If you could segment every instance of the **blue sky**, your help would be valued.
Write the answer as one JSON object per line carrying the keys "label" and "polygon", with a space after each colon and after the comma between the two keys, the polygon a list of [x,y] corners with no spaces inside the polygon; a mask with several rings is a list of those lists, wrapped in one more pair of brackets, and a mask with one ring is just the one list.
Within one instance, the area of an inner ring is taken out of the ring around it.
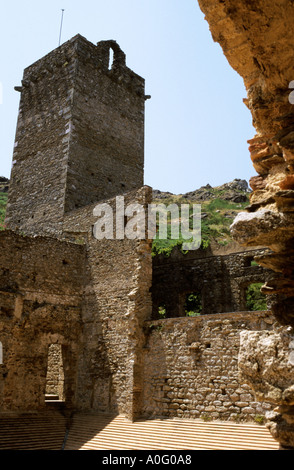
{"label": "blue sky", "polygon": [[65,9],[64,13],[61,43],[79,33],[95,44],[100,40],[115,39],[127,55],[127,66],[146,79],[146,91],[152,98],[146,102],[145,117],[145,183],[154,188],[179,194],[191,191],[209,183],[214,186],[239,178],[249,180],[255,173],[249,156],[247,140],[253,137],[255,132],[251,122],[251,114],[242,101],[246,94],[242,78],[230,67],[219,45],[213,42],[208,26],[196,0],[53,0],[48,2],[30,1],[12,1],[2,6],[0,36],[1,41],[0,90],[3,98],[0,107],[0,133],[1,151],[0,174],[9,178],[20,94],[14,91],[14,86],[20,85],[24,68],[28,66],[58,46],[61,15],[61,9]]}

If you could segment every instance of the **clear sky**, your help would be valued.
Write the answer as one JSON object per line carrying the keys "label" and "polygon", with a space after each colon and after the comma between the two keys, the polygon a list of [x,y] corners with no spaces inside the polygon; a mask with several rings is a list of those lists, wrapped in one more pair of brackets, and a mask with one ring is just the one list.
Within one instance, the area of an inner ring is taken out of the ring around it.
{"label": "clear sky", "polygon": [[246,94],[242,78],[230,67],[219,45],[213,42],[208,26],[196,0],[53,0],[46,2],[31,0],[26,1],[14,0],[1,6],[0,116],[0,176],[10,177],[11,162],[20,95],[13,87],[21,84],[23,69],[54,49],[58,46],[62,8],[64,12],[61,42],[64,42],[79,33],[95,44],[101,40],[115,39],[126,54],[128,67],[146,79],[146,91],[152,98],[146,102],[145,115],[145,183],[153,188],[178,194],[194,190],[208,183],[214,186],[239,178],[249,180],[255,173],[249,156],[247,140],[255,135],[250,113],[242,101]]}

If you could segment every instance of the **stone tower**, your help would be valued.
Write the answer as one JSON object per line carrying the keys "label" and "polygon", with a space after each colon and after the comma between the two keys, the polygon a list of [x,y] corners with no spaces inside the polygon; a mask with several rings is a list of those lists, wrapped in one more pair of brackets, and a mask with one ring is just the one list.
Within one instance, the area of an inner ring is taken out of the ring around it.
{"label": "stone tower", "polygon": [[[15,87],[21,94],[18,120],[15,140],[9,197],[7,209],[7,224],[9,228],[31,233],[57,234],[62,232],[62,222],[64,214],[92,203],[138,188],[143,186],[145,81],[126,66],[125,55],[115,41],[101,41],[96,46],[79,34],[24,70],[22,87]],[[112,49],[113,61],[109,58]]]}

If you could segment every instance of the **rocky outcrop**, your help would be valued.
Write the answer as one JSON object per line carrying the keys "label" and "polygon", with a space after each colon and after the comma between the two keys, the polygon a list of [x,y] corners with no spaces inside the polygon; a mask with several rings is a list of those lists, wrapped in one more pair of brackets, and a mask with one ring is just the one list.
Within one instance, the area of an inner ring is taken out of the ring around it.
{"label": "rocky outcrop", "polygon": [[[209,183],[193,191],[190,191],[186,193],[177,195],[177,196],[188,200],[192,202],[196,202],[200,203],[204,201],[208,201],[217,198],[237,203],[241,202],[245,202],[248,200],[248,196],[251,191],[246,180],[240,179],[234,179],[232,182],[226,183],[222,185],[213,187]],[[153,199],[158,200],[163,199],[167,199],[171,198],[176,195],[170,192],[165,192],[154,189],[153,192]]]}
{"label": "rocky outcrop", "polygon": [[[291,82],[294,78],[293,48],[294,44],[293,26],[294,4],[289,0],[282,0],[275,2],[268,0],[253,0],[246,2],[239,0],[197,0],[209,24],[213,39],[219,43],[231,66],[243,77],[247,95],[244,102],[251,112],[256,134],[248,141],[251,161],[258,176],[251,178],[250,183],[253,190],[247,214],[237,217],[232,227],[232,233],[235,240],[245,246],[263,245],[269,247],[273,252],[257,260],[262,265],[271,268],[277,275],[275,280],[264,286],[264,291],[271,296],[272,311],[279,323],[283,325],[294,326],[294,271],[293,267],[294,243],[294,109],[290,95],[291,91]],[[292,401],[287,404],[291,407],[286,409],[282,398],[277,398],[277,403],[283,407],[277,410],[274,436],[283,444],[283,440],[276,427],[285,428],[283,423],[287,422],[287,447],[294,448],[294,430]],[[251,382],[256,391],[265,379],[261,368],[255,371],[255,379]],[[280,359],[279,376],[287,373],[283,361]],[[263,354],[271,354],[271,349],[263,348]],[[258,353],[252,349],[252,354]]]}
{"label": "rocky outcrop", "polygon": [[241,332],[241,344],[238,363],[241,381],[248,384],[254,389],[257,400],[263,402],[269,402],[277,406],[277,408],[266,413],[267,425],[273,435],[280,443],[284,449],[293,447],[293,431],[294,417],[293,413],[294,397],[294,387],[293,383],[294,367],[294,336],[291,328],[284,328],[279,331],[245,331]]}

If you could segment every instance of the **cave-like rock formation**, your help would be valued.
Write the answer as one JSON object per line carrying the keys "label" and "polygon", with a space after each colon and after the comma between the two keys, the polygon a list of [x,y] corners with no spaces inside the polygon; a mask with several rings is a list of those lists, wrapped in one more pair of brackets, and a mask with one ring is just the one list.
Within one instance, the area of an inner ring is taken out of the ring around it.
{"label": "cave-like rock formation", "polygon": [[[262,332],[257,336],[251,335],[241,338],[240,359],[239,363],[241,377],[252,385],[260,399],[268,397],[274,389],[273,402],[279,406],[269,418],[268,426],[275,438],[280,442],[281,448],[294,448],[294,371],[291,359],[293,352],[294,302],[294,102],[292,96],[294,82],[294,1],[287,0],[197,0],[208,22],[213,39],[220,44],[229,63],[243,78],[247,94],[244,102],[251,112],[256,135],[248,136],[249,150],[253,166],[257,174],[250,181],[252,192],[247,213],[240,214],[235,220],[231,228],[233,237],[244,246],[254,246],[261,245],[269,247],[272,252],[256,260],[262,265],[276,272],[275,280],[263,285],[263,292],[269,295],[271,309],[279,325],[274,337],[266,338]],[[270,357],[275,365],[269,377]],[[249,374],[248,364],[256,364]],[[279,342],[276,335],[280,335]]]}

